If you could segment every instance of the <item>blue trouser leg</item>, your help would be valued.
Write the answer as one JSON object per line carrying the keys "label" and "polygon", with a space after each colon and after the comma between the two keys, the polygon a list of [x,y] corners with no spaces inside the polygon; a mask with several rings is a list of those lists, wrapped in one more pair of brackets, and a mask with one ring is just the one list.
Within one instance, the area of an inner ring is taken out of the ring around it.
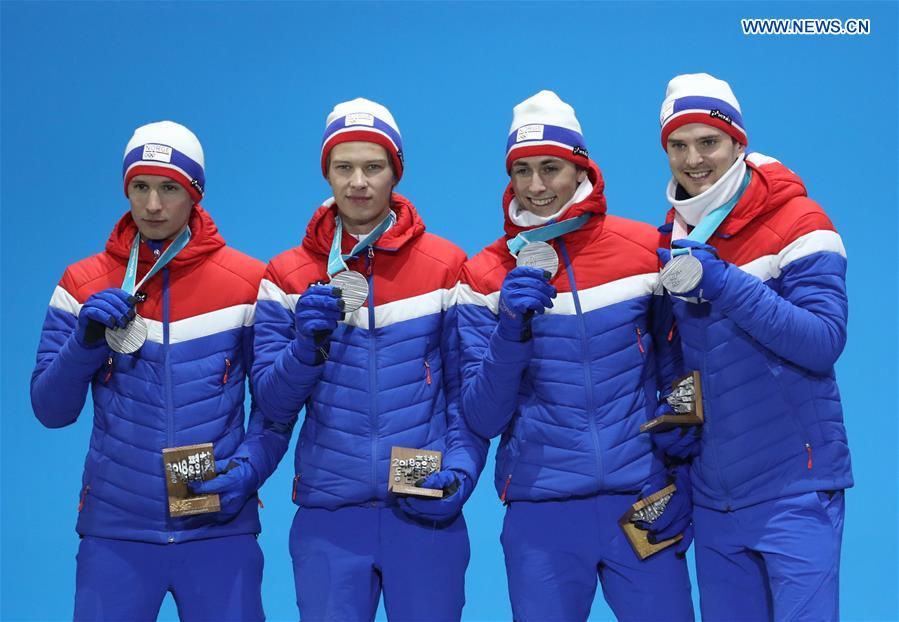
{"label": "blue trouser leg", "polygon": [[125,621],[141,622],[156,620],[161,605],[169,586],[165,546],[138,542],[116,540],[86,536],[80,542],[77,558],[74,620],[78,622]]}
{"label": "blue trouser leg", "polygon": [[173,554],[170,562],[171,590],[182,622],[261,622],[265,619],[261,595],[261,587],[263,571],[263,554],[254,535],[242,535],[193,541],[169,546]]}
{"label": "blue trouser leg", "polygon": [[512,502],[507,509],[502,535],[513,615],[520,622],[535,620],[582,621],[588,618],[598,579],[602,584],[604,596],[619,620],[694,620],[686,562],[669,549],[643,561],[637,558],[618,524],[618,519],[637,498],[633,495],[598,495],[590,498],[542,502]]}
{"label": "blue trouser leg", "polygon": [[166,592],[171,591],[176,602],[182,622],[231,621],[264,621],[261,597],[262,553],[253,534],[193,541],[175,544],[158,544],[91,537],[85,537],[80,544],[76,577],[75,621],[134,621],[155,620]]}
{"label": "blue trouser leg", "polygon": [[382,513],[382,528],[379,558],[383,581],[385,611],[391,622],[447,622],[460,620],[465,601],[464,580],[470,556],[470,548],[466,524],[462,514],[448,524],[423,523],[408,517],[398,508],[383,508]]}
{"label": "blue trouser leg", "polygon": [[695,508],[697,566],[703,616],[704,620],[763,620],[792,621],[807,620],[826,621],[839,619],[838,580],[844,509],[843,492],[839,491],[831,497],[826,493],[808,493],[762,503],[728,513],[702,508]]}
{"label": "blue trouser leg", "polygon": [[386,613],[392,622],[408,620],[459,620],[464,602],[464,575],[469,559],[469,543],[464,520],[461,516],[445,526],[419,522],[407,517],[396,507],[351,506],[332,510],[302,507],[297,511],[290,535],[298,608],[304,622],[324,620],[365,621],[374,619],[380,594],[383,587]]}

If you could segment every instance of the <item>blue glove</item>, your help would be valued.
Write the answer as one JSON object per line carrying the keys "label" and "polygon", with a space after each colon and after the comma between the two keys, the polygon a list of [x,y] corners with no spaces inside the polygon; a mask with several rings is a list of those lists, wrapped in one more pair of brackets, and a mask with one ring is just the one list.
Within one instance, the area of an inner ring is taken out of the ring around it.
{"label": "blue glove", "polygon": [[[698,455],[700,451],[702,430],[700,426],[679,426],[666,431],[651,432],[652,443],[667,456],[681,461],[688,460]],[[654,417],[659,417],[665,415],[673,415],[674,411],[666,401],[662,400],[655,413]]]}
{"label": "blue glove", "polygon": [[410,517],[429,522],[447,522],[455,518],[461,511],[463,505],[473,490],[473,486],[465,473],[449,469],[440,471],[430,474],[418,487],[444,490],[444,497],[440,499],[408,496],[399,498],[400,508]]}
{"label": "blue glove", "polygon": [[683,538],[675,545],[675,550],[678,555],[685,555],[693,539],[692,514],[692,488],[689,473],[689,465],[675,467],[669,474],[669,481],[662,486],[656,481],[650,481],[645,485],[641,494],[641,499],[654,493],[673,481],[676,487],[676,491],[668,503],[662,515],[652,523],[638,521],[635,525],[640,529],[649,530],[648,539],[651,544],[672,538],[679,534],[683,534]]}
{"label": "blue glove", "polygon": [[238,514],[244,506],[248,499],[259,489],[259,477],[247,458],[235,458],[223,460],[216,460],[215,468],[218,475],[211,480],[187,483],[193,494],[220,494],[220,511],[217,515],[218,522],[226,522]]}
{"label": "blue glove", "polygon": [[[684,238],[672,242],[672,249],[692,249],[692,255],[698,259],[702,265],[703,274],[699,284],[694,290],[677,295],[685,297],[690,297],[713,301],[719,297],[726,283],[729,271],[733,266],[719,258],[717,251],[713,246]],[[663,265],[668,263],[671,259],[671,251],[663,248],[658,248],[657,253]]]}
{"label": "blue glove", "polygon": [[295,310],[296,337],[292,343],[293,354],[306,365],[317,365],[323,363],[328,354],[329,340],[331,334],[336,328],[338,323],[343,317],[344,302],[341,298],[341,289],[327,285],[312,284],[299,298]]}
{"label": "blue glove", "polygon": [[76,340],[82,347],[92,347],[103,340],[106,328],[124,327],[135,315],[134,306],[136,299],[120,288],[109,288],[91,295],[83,305],[78,315],[75,333]]}
{"label": "blue glove", "polygon": [[519,342],[526,341],[531,338],[530,319],[536,313],[543,314],[545,309],[553,306],[552,299],[556,297],[556,289],[548,283],[549,274],[534,267],[516,267],[506,276],[501,289],[499,303],[499,320],[497,329],[500,335],[507,340]]}

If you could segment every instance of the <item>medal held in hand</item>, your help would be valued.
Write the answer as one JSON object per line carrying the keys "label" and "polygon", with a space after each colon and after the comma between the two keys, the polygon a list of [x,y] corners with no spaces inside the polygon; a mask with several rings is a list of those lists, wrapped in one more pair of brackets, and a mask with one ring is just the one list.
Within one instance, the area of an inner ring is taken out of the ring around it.
{"label": "medal held in hand", "polygon": [[215,464],[212,442],[187,446],[163,449],[162,452],[168,497],[169,513],[173,518],[211,512],[216,512],[220,510],[219,494],[210,494],[194,495],[188,486],[189,482],[207,481],[215,477]]}
{"label": "medal held in hand", "polygon": [[337,287],[341,289],[341,297],[344,302],[344,312],[351,313],[361,308],[367,299],[369,292],[369,288],[367,280],[362,274],[354,271],[347,270],[339,273],[332,277],[329,283],[332,287]]}
{"label": "medal held in hand", "polygon": [[536,241],[527,243],[519,252],[516,257],[516,265],[536,268],[550,274],[550,280],[555,276],[559,268],[559,261],[557,253],[550,244],[540,241]]}
{"label": "medal held in hand", "polygon": [[362,307],[369,295],[369,287],[367,278],[358,272],[349,270],[345,260],[355,258],[364,251],[368,250],[371,258],[373,245],[386,230],[396,222],[396,214],[391,210],[386,218],[361,240],[355,245],[349,254],[342,254],[341,249],[343,233],[343,225],[340,216],[335,216],[335,232],[332,241],[328,259],[327,272],[330,280],[329,285],[340,288],[342,293],[341,297],[344,302],[344,313],[351,313]]}
{"label": "medal held in hand", "polygon": [[621,518],[619,524],[638,557],[642,560],[674,544],[682,539],[683,535],[679,534],[669,539],[652,544],[648,539],[648,531],[637,528],[635,523],[640,521],[652,524],[663,514],[676,489],[674,483],[633,504]]}
{"label": "medal held in hand", "polygon": [[684,294],[698,287],[703,275],[703,270],[701,262],[691,254],[681,254],[673,257],[662,269],[660,273],[660,281],[664,288],[671,293],[677,295]]}
{"label": "medal held in hand", "polygon": [[[122,286],[123,290],[133,295],[140,289],[147,280],[157,273],[175,257],[189,242],[191,235],[189,227],[186,227],[161,255],[139,283],[135,283],[141,235],[136,233],[132,246]],[[136,315],[125,327],[106,328],[105,335],[107,343],[112,350],[122,354],[132,354],[142,347],[148,336],[148,327],[145,320],[140,315]]]}
{"label": "medal held in hand", "polygon": [[666,397],[666,401],[674,413],[657,417],[641,425],[640,432],[662,432],[680,426],[702,425],[704,421],[700,375],[697,370],[672,382],[672,392]]}
{"label": "medal held in hand", "polygon": [[125,327],[117,328],[107,328],[105,332],[105,336],[107,343],[111,349],[119,353],[126,354],[130,354],[140,349],[146,340],[148,333],[148,328],[145,320],[138,315],[136,315]]}
{"label": "medal held in hand", "polygon": [[391,450],[390,469],[388,480],[388,491],[394,494],[424,497],[443,498],[443,489],[437,489],[423,488],[416,485],[429,475],[441,469],[442,452],[422,449],[414,449],[394,446]]}

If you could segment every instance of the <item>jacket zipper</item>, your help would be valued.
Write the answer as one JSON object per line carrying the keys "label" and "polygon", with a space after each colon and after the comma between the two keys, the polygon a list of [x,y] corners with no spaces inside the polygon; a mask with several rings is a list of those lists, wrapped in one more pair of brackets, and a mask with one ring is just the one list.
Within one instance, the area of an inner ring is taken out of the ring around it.
{"label": "jacket zipper", "polygon": [[511,472],[507,477],[502,491],[500,497],[501,502],[504,503],[506,502],[506,496],[512,477]]}
{"label": "jacket zipper", "polygon": [[592,372],[590,368],[589,346],[587,336],[586,326],[570,259],[564,241],[558,237],[559,248],[562,253],[574,303],[581,335],[582,359],[585,381],[585,405],[587,418],[593,442],[597,471],[597,476],[600,488],[603,484],[603,466],[595,418]]}
{"label": "jacket zipper", "polygon": [[645,349],[642,343],[642,332],[639,326],[635,326],[635,330],[636,334],[638,348],[641,354],[645,356]]}
{"label": "jacket zipper", "polygon": [[111,352],[107,358],[106,365],[106,372],[103,381],[106,385],[110,380],[113,374],[113,370],[114,360]]}
{"label": "jacket zipper", "polygon": [[[163,329],[164,377],[164,392],[166,404],[166,423],[167,447],[175,447],[174,430],[174,413],[172,383],[172,371],[170,349],[170,312],[169,271],[167,267],[162,269]],[[175,537],[171,527],[171,517],[167,514],[167,523],[169,527],[168,543],[175,543]]]}
{"label": "jacket zipper", "polygon": [[222,385],[226,385],[228,381],[229,377],[229,373],[231,365],[231,362],[229,358],[225,358],[225,370],[222,379]]}
{"label": "jacket zipper", "polygon": [[85,503],[87,495],[92,487],[90,485],[86,485],[83,489],[80,498],[77,510],[79,514],[83,510]]}
{"label": "jacket zipper", "polygon": [[432,384],[432,380],[430,366],[429,362],[426,357],[425,361],[424,359],[424,364],[426,372],[426,382],[427,386]]}
{"label": "jacket zipper", "polygon": [[810,444],[809,443],[805,443],[805,448],[807,452],[808,456],[807,467],[808,470],[811,470],[813,465],[812,456],[812,448]]}
{"label": "jacket zipper", "polygon": [[292,501],[296,502],[297,494],[297,486],[301,476],[298,474],[293,478],[292,491]]}
{"label": "jacket zipper", "polygon": [[371,399],[370,405],[371,445],[371,468],[372,498],[378,498],[377,475],[377,443],[378,421],[376,345],[375,340],[375,315],[373,273],[374,252],[373,247],[369,246],[367,254],[366,267],[368,276],[369,290],[368,308],[369,322],[368,330],[369,346],[370,395]]}

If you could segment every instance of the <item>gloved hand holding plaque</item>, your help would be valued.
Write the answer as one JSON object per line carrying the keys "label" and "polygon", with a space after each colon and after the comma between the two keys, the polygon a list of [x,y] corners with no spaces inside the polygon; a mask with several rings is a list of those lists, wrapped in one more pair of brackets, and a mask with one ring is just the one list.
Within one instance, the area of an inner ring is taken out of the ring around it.
{"label": "gloved hand holding plaque", "polygon": [[426,497],[443,498],[443,489],[422,488],[416,485],[431,474],[440,470],[442,457],[441,452],[437,451],[399,447],[394,446],[391,450],[390,469],[388,480],[388,491],[394,494]]}
{"label": "gloved hand holding plaque", "polygon": [[218,494],[206,494],[194,495],[188,487],[189,482],[210,480],[215,477],[215,463],[212,443],[201,444],[162,449],[166,483],[168,492],[169,514],[173,517],[186,516],[203,513],[220,511],[220,500]]}
{"label": "gloved hand holding plaque", "polygon": [[640,432],[663,432],[679,426],[701,426],[704,420],[702,401],[702,394],[699,371],[695,371],[672,382],[672,391],[666,398],[662,409],[665,413],[641,425]]}

